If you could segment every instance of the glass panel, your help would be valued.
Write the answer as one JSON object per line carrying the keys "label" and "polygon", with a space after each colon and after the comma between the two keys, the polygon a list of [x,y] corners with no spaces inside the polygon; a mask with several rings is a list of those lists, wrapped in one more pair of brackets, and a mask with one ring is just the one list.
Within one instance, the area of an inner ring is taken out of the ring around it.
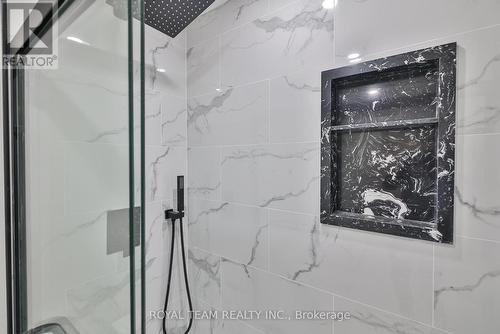
{"label": "glass panel", "polygon": [[54,332],[104,333],[135,333],[138,314],[135,301],[140,301],[140,289],[135,289],[140,277],[140,257],[135,256],[140,251],[141,196],[140,177],[134,177],[140,170],[141,137],[140,78],[132,76],[140,66],[141,59],[133,55],[134,47],[140,47],[140,35],[134,35],[142,23],[136,19],[128,20],[135,8],[126,1],[77,1],[70,6],[58,20],[58,68],[49,70],[25,69],[26,167],[27,322],[28,328],[44,326]]}

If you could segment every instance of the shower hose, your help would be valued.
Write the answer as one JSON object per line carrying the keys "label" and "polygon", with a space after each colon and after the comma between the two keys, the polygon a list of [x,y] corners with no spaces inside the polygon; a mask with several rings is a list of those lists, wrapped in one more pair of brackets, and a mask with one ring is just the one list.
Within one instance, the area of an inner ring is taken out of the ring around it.
{"label": "shower hose", "polygon": [[180,231],[180,235],[183,271],[184,280],[189,308],[189,322],[184,334],[188,334],[192,326],[193,320],[193,310],[188,279],[187,272],[187,268],[185,256],[184,234],[182,221],[183,213],[175,212],[171,210],[167,210],[166,214],[166,218],[172,220],[172,225],[170,255],[167,286],[164,306],[163,310],[164,314],[162,328],[163,334],[167,334],[166,323],[166,314],[168,305],[171,283],[175,244],[176,224],[176,220],[179,219]]}

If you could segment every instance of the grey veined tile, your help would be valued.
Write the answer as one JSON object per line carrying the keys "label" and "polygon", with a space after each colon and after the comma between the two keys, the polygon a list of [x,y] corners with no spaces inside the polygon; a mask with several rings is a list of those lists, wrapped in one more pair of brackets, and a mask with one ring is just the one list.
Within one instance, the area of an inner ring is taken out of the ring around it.
{"label": "grey veined tile", "polygon": [[186,52],[187,62],[187,96],[193,96],[216,92],[216,89],[220,88],[220,37],[216,37],[197,45],[189,47]]}
{"label": "grey veined tile", "polygon": [[271,79],[270,84],[270,143],[319,141],[320,135],[320,128],[321,92],[320,88],[321,84],[321,74],[319,70],[306,70],[287,74]]}
{"label": "grey veined tile", "polygon": [[187,252],[189,264],[189,276],[192,287],[192,292],[196,297],[196,298],[216,307],[220,307],[221,297],[221,286],[220,263],[220,257],[190,246]]}
{"label": "grey veined tile", "polygon": [[239,28],[230,31],[222,36],[222,56],[221,81],[223,86],[233,86],[265,79],[300,70],[306,68],[316,68],[325,69],[333,65],[333,12],[326,10],[321,6],[322,0],[302,0],[291,4],[271,14],[267,15]]}
{"label": "grey veined tile", "polygon": [[347,56],[353,53],[358,53],[363,56],[419,43],[500,23],[500,19],[497,14],[500,10],[500,2],[493,0],[482,0],[475,2],[464,0],[445,0],[441,1],[425,0],[414,2],[405,2],[397,0],[358,1],[354,0],[339,1],[335,9],[335,40],[336,64],[349,64]]}
{"label": "grey veined tile", "polygon": [[171,39],[165,40],[147,50],[145,55],[146,67],[146,71],[145,75],[147,94],[150,90],[176,96],[180,98],[185,98],[186,94],[186,49],[185,45],[182,41],[183,33],[176,39]]}
{"label": "grey veined tile", "polygon": [[185,147],[167,146],[146,146],[145,155],[146,161],[145,165],[146,183],[146,201],[150,202],[168,199],[172,199],[174,195],[174,190],[176,187],[176,175],[186,175],[186,167],[187,153]]}
{"label": "grey veined tile", "polygon": [[189,47],[193,46],[214,36],[241,25],[249,22],[265,14],[267,9],[267,0],[222,0],[215,3],[202,15],[197,18],[187,29],[188,43]]}
{"label": "grey veined tile", "polygon": [[346,296],[353,299],[426,324],[431,324],[432,312],[432,244],[420,241],[370,233],[320,224],[314,216],[270,210],[270,266],[272,271],[289,278],[341,296]]}
{"label": "grey veined tile", "polygon": [[189,200],[197,198],[216,200],[220,198],[220,190],[221,186],[220,175],[220,148],[216,147],[190,147],[188,151],[188,186]]}
{"label": "grey veined tile", "polygon": [[256,144],[268,142],[268,121],[269,97],[267,80],[250,85],[224,89],[218,92],[188,99],[188,130],[190,146],[211,145],[225,145]]}
{"label": "grey veined tile", "polygon": [[500,199],[498,195],[498,190],[500,186],[500,176],[498,172],[500,165],[500,134],[493,135],[472,135],[458,136],[456,142],[457,148],[456,152],[457,158],[455,194],[455,216],[457,235],[500,241]]}
{"label": "grey veined tile", "polygon": [[295,311],[307,311],[314,310],[333,311],[333,296],[312,288],[254,268],[225,259],[222,259],[223,290],[222,297],[224,309],[235,310],[254,310],[264,312],[268,310],[282,310],[286,317],[290,316],[290,320],[268,319],[262,317],[246,321],[250,325],[267,333],[280,334],[301,334],[305,333],[332,334],[332,322],[328,320],[296,320]]}
{"label": "grey veined tile", "polygon": [[221,162],[222,200],[254,205],[262,207],[274,208],[299,212],[318,214],[319,208],[318,196],[319,188],[319,145],[315,143],[308,143],[304,144],[281,144],[250,146],[240,146],[224,148],[222,154]]}
{"label": "grey veined tile", "polygon": [[189,230],[190,244],[202,248],[206,250],[237,261],[246,265],[250,265],[261,268],[267,269],[268,249],[268,226],[266,209],[253,206],[241,205],[218,201],[210,201],[194,199],[190,201],[189,224]]}
{"label": "grey veined tile", "polygon": [[450,334],[440,330],[406,318],[399,317],[393,314],[389,313],[339,297],[335,297],[334,303],[336,312],[349,312],[350,316],[349,320],[336,321],[334,324],[334,330],[335,334],[411,334]]}
{"label": "grey veined tile", "polygon": [[462,238],[458,237],[454,246],[436,246],[435,257],[435,283],[434,300],[435,326],[457,334],[474,333],[496,333],[500,327],[500,319],[498,315],[500,311],[500,244],[486,241]]}
{"label": "grey veined tile", "polygon": [[[164,94],[161,99],[159,108],[161,113],[161,145],[178,146],[187,146],[187,128],[186,130],[187,113],[186,100],[173,96]],[[146,134],[149,128],[146,128]]]}
{"label": "grey veined tile", "polygon": [[500,75],[500,42],[498,38],[500,31],[500,26],[475,31],[455,37],[459,48],[457,59],[459,77],[457,83],[458,94],[457,125],[457,132],[463,134],[475,134],[500,133],[500,99],[497,88],[497,82]]}

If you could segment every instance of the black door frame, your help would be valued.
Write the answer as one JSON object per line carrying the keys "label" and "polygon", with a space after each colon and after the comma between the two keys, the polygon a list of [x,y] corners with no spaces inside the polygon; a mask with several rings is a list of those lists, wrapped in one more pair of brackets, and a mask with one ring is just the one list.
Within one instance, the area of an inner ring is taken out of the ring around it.
{"label": "black door frame", "polygon": [[[24,333],[28,330],[27,325],[28,312],[27,285],[26,227],[25,154],[25,70],[21,68],[13,68],[4,66],[5,51],[8,47],[9,28],[7,24],[7,0],[1,0],[2,44],[2,87],[3,131],[4,189],[5,247],[6,267],[6,286],[7,334],[15,334]],[[51,27],[53,23],[75,0],[58,0],[56,5],[43,19],[41,24],[33,33],[37,35],[43,34]],[[23,48],[15,56],[27,55],[31,49],[26,42]]]}

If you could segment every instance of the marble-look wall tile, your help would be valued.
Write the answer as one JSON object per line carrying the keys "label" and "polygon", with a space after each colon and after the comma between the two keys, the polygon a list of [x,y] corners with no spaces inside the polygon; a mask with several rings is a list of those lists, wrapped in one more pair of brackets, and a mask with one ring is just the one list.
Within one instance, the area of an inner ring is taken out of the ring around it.
{"label": "marble-look wall tile", "polygon": [[199,200],[194,199],[190,200],[189,220],[189,235],[190,245],[202,248],[208,251],[227,257],[244,264],[267,269],[268,255],[268,226],[266,209],[252,206],[233,204],[227,202]]}
{"label": "marble-look wall tile", "polygon": [[270,12],[273,12],[282,8],[298,0],[269,0],[269,8]]}
{"label": "marble-look wall tile", "polygon": [[47,213],[52,214],[56,208],[59,210],[64,207],[65,199],[65,189],[66,185],[64,176],[69,175],[68,167],[72,169],[72,164],[65,162],[65,148],[67,144],[48,136],[42,135],[37,130],[30,128],[28,132],[36,138],[39,145],[36,149],[32,149],[29,155],[26,159],[27,164],[34,163],[38,167],[31,170],[31,181],[27,195],[28,201],[34,205],[40,214]]}
{"label": "marble-look wall tile", "polygon": [[161,124],[161,144],[171,146],[182,146],[186,147],[187,143],[187,108],[185,99],[165,94],[162,98],[159,108],[161,112],[161,122],[155,125]]}
{"label": "marble-look wall tile", "polygon": [[[87,73],[78,68],[78,64],[72,64],[74,68],[64,68],[58,71],[45,71],[29,74],[28,87],[30,117],[37,116],[30,120],[31,126],[36,128],[42,137],[58,140],[76,141],[94,143],[126,144],[128,124],[127,115],[127,96],[126,77],[119,73],[127,67],[119,67],[126,64],[117,60],[118,64],[101,63],[94,61],[95,55],[87,52],[78,53],[78,49],[73,45],[63,45],[61,52],[70,53],[64,56],[77,58],[88,57],[84,64],[90,68],[95,68],[99,74],[93,72]],[[54,99],[54,92],[57,92],[58,99]],[[31,123],[34,119],[37,123]]]}
{"label": "marble-look wall tile", "polygon": [[500,168],[500,134],[493,135],[474,135],[458,136],[457,141],[457,156],[455,196],[455,212],[457,235],[500,241],[500,199],[498,195],[498,189],[500,189],[500,176],[498,172]]}
{"label": "marble-look wall tile", "polygon": [[101,278],[87,283],[70,290],[67,293],[68,306],[67,313],[75,327],[81,332],[86,332],[100,334],[125,334],[129,332],[130,328],[130,279],[128,273],[122,273]]}
{"label": "marble-look wall tile", "polygon": [[321,68],[326,69],[333,65],[333,13],[322,8],[320,0],[302,0],[293,3],[274,13],[260,18],[246,25],[228,32],[222,35],[222,57],[221,80],[223,87],[240,85],[245,83],[257,81],[292,72],[305,68]]}
{"label": "marble-look wall tile", "polygon": [[500,101],[496,87],[500,73],[500,42],[497,37],[500,33],[500,26],[489,28],[454,37],[458,41],[459,51],[457,61],[458,69],[457,94],[457,133],[462,134],[500,133]]}
{"label": "marble-look wall tile", "polygon": [[405,46],[500,23],[500,19],[497,14],[500,10],[500,2],[493,0],[481,0],[473,3],[467,0],[452,0],[438,1],[426,0],[413,3],[409,3],[396,0],[367,1],[345,0],[339,1],[335,9],[335,41],[336,65],[348,64],[347,56],[352,53],[358,53],[362,56],[386,50],[393,50]]}
{"label": "marble-look wall tile", "polygon": [[227,320],[222,323],[221,327],[217,333],[220,334],[232,334],[236,333],[241,334],[263,334],[265,333],[245,323],[238,320]]}
{"label": "marble-look wall tile", "polygon": [[[234,102],[251,101],[247,88],[268,81],[268,106],[254,108],[249,122],[242,130],[238,126],[250,114],[238,114],[238,118],[230,118],[215,108],[207,118],[199,118],[187,128],[189,140],[191,147],[188,159],[190,195],[189,199],[190,243],[215,257],[229,257],[220,264],[222,309],[320,308],[324,295],[310,286],[346,297],[335,297],[336,310],[353,312],[353,320],[334,323],[336,334],[375,333],[441,334],[480,331],[484,328],[491,334],[497,324],[491,313],[498,311],[497,301],[491,292],[496,290],[495,257],[496,247],[452,247],[436,248],[436,277],[432,275],[432,244],[321,225],[317,221],[318,203],[319,147],[313,143],[319,141],[319,70],[348,65],[347,55],[356,51],[366,60],[456,41],[458,45],[457,112],[458,134],[490,134],[499,132],[500,123],[496,83],[499,72],[499,26],[475,30],[498,23],[499,3],[493,0],[479,0],[476,4],[465,0],[435,2],[427,0],[416,5],[391,0],[373,1],[339,0],[334,11],[321,9],[322,0],[269,0],[267,14],[260,14],[262,1],[220,0],[188,29],[188,100],[213,105],[214,98],[240,89],[244,97],[238,97]],[[456,223],[458,235],[499,240],[497,217],[500,206],[495,197],[496,136],[465,136],[457,138],[457,160]],[[244,329],[251,333],[332,332],[313,322],[252,322],[248,328],[236,322],[207,323],[199,328],[202,333],[234,333]],[[269,220],[267,227],[269,238],[257,245],[269,247],[269,255],[260,255],[248,266],[249,252],[263,217],[258,210],[268,210]],[[435,310],[435,324],[442,329],[432,328],[433,278],[437,289],[460,285],[473,290],[473,303],[468,302],[470,291],[443,291]],[[265,126],[268,137],[255,143],[255,134]],[[236,20],[233,15],[240,4],[246,4]],[[468,311],[472,314],[471,324],[462,325],[466,318]],[[264,108],[269,108],[267,123],[262,120]],[[224,147],[220,145],[256,144],[262,145]],[[491,286],[490,295],[480,289]]]}
{"label": "marble-look wall tile", "polygon": [[[146,270],[146,322],[147,334],[162,334],[162,319],[159,319],[158,316],[153,316],[154,312],[158,312],[163,310],[168,277],[168,269],[169,263],[166,255],[162,258],[158,258],[154,260],[149,260],[148,263],[151,267]],[[180,270],[174,270],[172,276],[171,290],[169,299],[168,310],[179,312],[185,312],[188,308],[183,278]],[[180,319],[167,319],[166,324],[167,332],[176,332],[185,327],[185,321]],[[181,268],[182,263],[180,258],[180,254],[176,248],[177,255],[174,259],[174,268]]]}
{"label": "marble-look wall tile", "polygon": [[310,321],[298,320],[294,319],[296,310],[314,310],[331,311],[333,307],[333,297],[328,294],[300,284],[248,266],[223,259],[222,263],[223,287],[222,300],[224,309],[241,310],[283,310],[292,320],[285,320],[252,319],[247,322],[251,325],[267,333],[280,334],[307,333],[332,334],[332,321],[314,320]]}
{"label": "marble-look wall tile", "polygon": [[146,242],[145,246],[146,252],[146,258],[147,260],[160,258],[169,251],[169,246],[171,234],[170,229],[170,224],[164,218],[164,210],[170,207],[170,201],[162,203],[158,201],[156,202],[151,202],[146,204],[145,212],[146,230]]}
{"label": "marble-look wall tile", "polygon": [[[187,175],[187,109],[186,104],[187,88],[186,33],[182,32],[175,38],[171,38],[146,26],[146,136],[154,135],[155,141],[146,141],[146,161],[145,165],[146,179],[146,259],[149,267],[146,272],[146,333],[151,334],[162,334],[162,320],[151,316],[150,312],[163,310],[167,285],[171,238],[172,234],[171,223],[164,220],[164,210],[173,207],[176,175]],[[168,310],[187,311],[186,292],[181,269],[182,263],[179,242],[179,231],[177,231],[170,298]],[[184,320],[166,319],[168,333],[181,332],[186,324]],[[136,177],[139,178],[140,166],[136,166]],[[152,114],[155,118],[149,118],[148,113]]]}
{"label": "marble-look wall tile", "polygon": [[145,154],[146,158],[145,170],[146,174],[146,201],[148,202],[168,199],[172,199],[174,195],[174,190],[176,187],[176,175],[185,175],[187,154],[185,147],[167,146],[146,146],[146,150]]}
{"label": "marble-look wall tile", "polygon": [[319,144],[313,143],[309,144],[281,144],[261,146],[228,147],[223,149],[221,162],[222,188],[222,200],[237,202],[259,206],[314,214],[318,211],[319,173]]}
{"label": "marble-look wall tile", "polygon": [[275,273],[282,275],[293,280],[300,280],[305,275],[317,270],[328,254],[325,254],[325,246],[329,243],[333,243],[337,235],[338,229],[333,227],[320,224],[318,216],[293,213],[275,210],[269,210],[270,242],[270,270]]}
{"label": "marble-look wall tile", "polygon": [[196,147],[188,149],[188,190],[190,198],[199,198],[216,200],[220,198],[220,190],[221,186],[220,173],[220,161],[221,149],[217,147]]}
{"label": "marble-look wall tile", "polygon": [[172,189],[173,177],[168,174],[169,161],[173,154],[173,148],[169,146],[146,146],[145,149],[146,163],[144,167],[146,176],[146,198],[148,202],[159,201],[163,199],[171,198],[172,193],[167,190]]}
{"label": "marble-look wall tile", "polygon": [[[169,36],[145,24],[145,31],[146,37],[144,41],[146,54],[149,53],[156,48],[163,46],[168,43],[176,43],[177,38],[173,39]],[[145,64],[149,65],[153,64],[153,60],[151,56],[149,57],[145,57]],[[139,51],[138,54],[134,55],[134,59],[139,59],[140,56]],[[137,48],[136,52],[141,49]],[[179,41],[183,39],[180,37]]]}
{"label": "marble-look wall tile", "polygon": [[240,87],[225,89],[217,93],[195,97],[188,100],[188,120],[189,146],[212,145],[229,145],[266,143],[268,139],[269,90],[267,81]]}
{"label": "marble-look wall tile", "polygon": [[[161,96],[158,92],[156,94],[149,96],[145,99],[145,127],[147,130],[145,133],[145,145],[162,145],[162,101]],[[135,138],[140,138],[140,120],[138,120],[136,125]],[[124,133],[124,137],[129,133],[125,128]]]}
{"label": "marble-look wall tile", "polygon": [[128,147],[124,145],[75,143],[68,142],[64,147],[64,165],[65,175],[59,177],[64,177],[64,212],[102,211],[128,207]]}
{"label": "marble-look wall tile", "polygon": [[190,247],[188,251],[189,271],[189,276],[192,294],[198,299],[216,307],[220,307],[221,303],[221,290],[220,257],[216,256],[194,247]]}
{"label": "marble-look wall tile", "polygon": [[194,45],[211,38],[216,35],[224,32],[233,28],[249,22],[265,14],[268,6],[268,0],[223,0],[213,4],[205,14],[200,16],[189,26],[187,31],[188,43],[188,48]]}
{"label": "marble-look wall tile", "polygon": [[434,300],[435,326],[459,334],[475,332],[486,333],[495,333],[500,327],[500,320],[498,316],[500,309],[500,256],[500,244],[480,240],[466,239],[458,237],[454,246],[436,246]]}
{"label": "marble-look wall tile", "polygon": [[176,96],[180,98],[185,98],[186,94],[186,60],[185,33],[182,33],[174,39],[166,37],[159,40],[156,45],[151,45],[149,49],[146,49],[146,88],[153,91]]}
{"label": "marble-look wall tile", "polygon": [[449,333],[411,320],[364,305],[339,297],[335,297],[335,312],[350,312],[350,320],[336,321],[334,324],[334,334],[393,334],[397,333],[406,334],[445,334]]}
{"label": "marble-look wall tile", "polygon": [[[270,258],[271,270],[286,277],[392,312],[427,324],[431,323],[431,310],[429,306],[432,301],[432,245],[424,242],[374,234],[330,226],[319,226],[315,217],[284,212],[270,211]],[[295,248],[290,256],[282,249],[291,249],[291,244]]]}
{"label": "marble-look wall tile", "polygon": [[220,37],[218,36],[197,45],[189,47],[186,52],[187,62],[187,89],[189,97],[196,96],[209,93],[213,93],[220,88]]}
{"label": "marble-look wall tile", "polygon": [[297,142],[308,142],[319,141],[320,134],[320,125],[321,97],[320,85],[321,80],[319,71],[311,70],[285,75],[272,79],[270,83],[270,143]]}
{"label": "marble-look wall tile", "polygon": [[[219,318],[212,318],[208,319],[198,319],[194,320],[193,325],[189,333],[196,334],[218,334],[221,332],[221,328],[223,323],[223,320]],[[207,304],[200,300],[195,297],[193,301],[194,308],[196,311],[207,312],[217,312],[219,311],[212,306]],[[184,333],[183,331],[179,333]]]}
{"label": "marble-look wall tile", "polygon": [[[128,258],[124,258],[122,253],[106,255],[107,234],[106,229],[106,212],[88,212],[76,214],[65,214],[53,207],[51,212],[38,212],[36,223],[32,225],[28,231],[28,240],[30,240],[28,255],[30,262],[30,275],[37,279],[30,279],[28,285],[31,292],[30,297],[30,319],[47,319],[57,315],[64,315],[66,304],[66,291],[101,276],[109,276],[117,273],[123,265],[128,263]],[[57,284],[52,284],[57,277]],[[93,247],[88,246],[90,241]]]}

